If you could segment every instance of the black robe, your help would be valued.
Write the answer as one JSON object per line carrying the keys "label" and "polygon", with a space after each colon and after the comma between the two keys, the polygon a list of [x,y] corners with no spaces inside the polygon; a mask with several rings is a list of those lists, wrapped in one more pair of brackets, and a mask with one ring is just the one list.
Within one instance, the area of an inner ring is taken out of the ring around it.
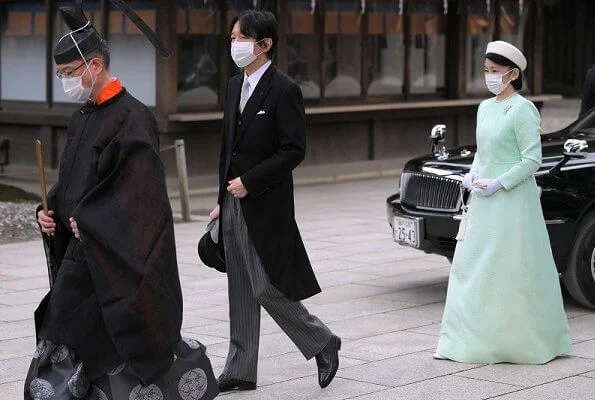
{"label": "black robe", "polygon": [[[86,104],[74,114],[70,123],[68,139],[61,161],[58,181],[48,195],[49,208],[55,211],[57,230],[54,238],[43,237],[52,262],[58,267],[52,288],[36,312],[36,329],[39,337],[70,346],[80,355],[88,375],[94,380],[122,363],[127,363],[145,384],[151,383],[172,366],[174,348],[179,341],[182,316],[182,297],[177,265],[172,214],[166,189],[164,172],[159,153],[157,124],[150,110],[123,89],[118,95],[99,105]],[[75,239],[69,227],[69,217],[76,218],[82,240]]]}

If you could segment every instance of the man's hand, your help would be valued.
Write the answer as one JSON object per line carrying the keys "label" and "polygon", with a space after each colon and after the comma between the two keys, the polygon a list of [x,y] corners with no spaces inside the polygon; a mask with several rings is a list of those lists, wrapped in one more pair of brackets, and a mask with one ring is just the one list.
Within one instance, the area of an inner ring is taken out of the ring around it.
{"label": "man's hand", "polygon": [[220,214],[220,206],[221,205],[217,204],[214,209],[210,212],[209,216],[212,220],[214,219],[218,219]]}
{"label": "man's hand", "polygon": [[227,188],[227,190],[237,198],[244,198],[248,193],[241,180],[242,179],[238,177],[228,182],[230,184]]}
{"label": "man's hand", "polygon": [[69,220],[70,222],[70,226],[75,238],[80,239],[80,233],[77,224],[76,220],[72,217],[71,216]]}
{"label": "man's hand", "polygon": [[49,236],[54,236],[56,228],[56,224],[53,219],[54,211],[49,209],[47,215],[43,209],[38,212],[37,216],[38,218],[38,222],[41,227],[42,232]]}

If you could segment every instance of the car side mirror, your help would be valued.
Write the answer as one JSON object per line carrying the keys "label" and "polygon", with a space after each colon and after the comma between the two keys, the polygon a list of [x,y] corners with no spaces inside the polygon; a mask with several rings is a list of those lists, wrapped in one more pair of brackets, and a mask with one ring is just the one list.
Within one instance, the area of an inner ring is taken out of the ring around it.
{"label": "car side mirror", "polygon": [[572,139],[567,139],[563,147],[563,159],[548,172],[555,174],[559,173],[562,167],[571,159],[582,159],[587,157],[588,153],[588,144],[586,140]]}
{"label": "car side mirror", "polygon": [[449,155],[444,145],[437,145],[441,142],[444,142],[447,130],[446,124],[436,124],[431,130],[430,136],[431,144],[431,153],[435,155],[438,160],[442,161],[447,159]]}

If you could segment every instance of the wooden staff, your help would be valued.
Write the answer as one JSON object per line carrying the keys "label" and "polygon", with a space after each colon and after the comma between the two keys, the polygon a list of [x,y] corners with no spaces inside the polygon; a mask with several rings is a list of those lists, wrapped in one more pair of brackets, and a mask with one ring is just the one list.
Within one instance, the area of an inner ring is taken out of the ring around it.
{"label": "wooden staff", "polygon": [[42,147],[42,144],[40,140],[36,140],[36,150],[38,171],[42,201],[43,208],[46,215],[47,215],[48,211],[46,184],[44,166]]}
{"label": "wooden staff", "polygon": [[[42,145],[41,140],[36,140],[36,150],[38,170],[42,202],[43,209],[46,215],[48,214],[48,209],[45,174],[43,158]],[[50,290],[52,288],[57,267],[54,257],[53,250],[53,244],[52,237],[47,237],[44,241],[44,249],[46,257]]]}

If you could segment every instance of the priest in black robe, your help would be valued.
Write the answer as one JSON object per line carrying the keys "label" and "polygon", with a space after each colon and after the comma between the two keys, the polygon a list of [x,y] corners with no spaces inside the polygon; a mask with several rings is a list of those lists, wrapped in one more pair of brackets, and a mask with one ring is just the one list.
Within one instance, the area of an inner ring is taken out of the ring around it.
{"label": "priest in black robe", "polygon": [[87,398],[106,400],[135,399],[165,400],[212,399],[218,394],[218,388],[204,347],[199,341],[181,338],[182,296],[177,264],[172,213],[166,189],[164,171],[159,152],[158,132],[155,118],[146,106],[132,96],[109,71],[110,55],[108,45],[84,16],[81,0],[77,0],[74,9],[61,9],[62,16],[72,31],[59,41],[54,50],[57,73],[67,94],[86,103],[73,114],[69,125],[68,138],[61,160],[58,181],[48,194],[48,212],[38,208],[37,215],[42,231],[50,272],[51,289],[35,312],[36,332],[38,343],[25,384],[25,399],[46,399],[65,400]]}

